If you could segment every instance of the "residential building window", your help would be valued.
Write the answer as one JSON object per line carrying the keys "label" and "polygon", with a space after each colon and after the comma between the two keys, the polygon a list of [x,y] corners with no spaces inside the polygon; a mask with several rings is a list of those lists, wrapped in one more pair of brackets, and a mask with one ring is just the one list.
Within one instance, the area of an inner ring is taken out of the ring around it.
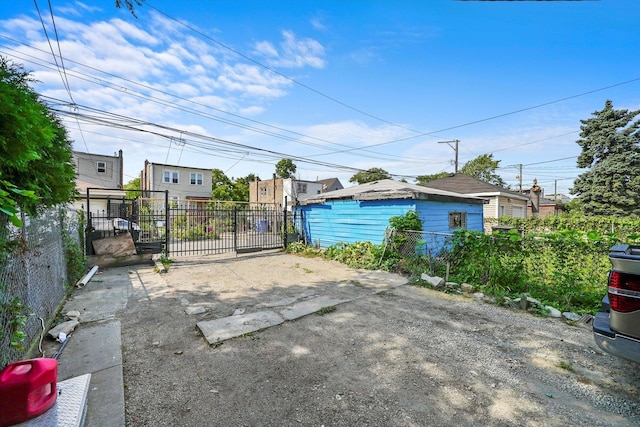
{"label": "residential building window", "polygon": [[503,205],[499,205],[499,208],[498,217],[502,217],[505,216],[506,212],[505,206]]}
{"label": "residential building window", "polygon": [[300,194],[306,194],[307,192],[307,184],[305,183],[297,183],[297,193]]}
{"label": "residential building window", "polygon": [[178,171],[174,171],[167,170],[163,171],[163,182],[165,183],[169,183],[178,184],[179,182],[179,175]]}
{"label": "residential building window", "polygon": [[97,173],[106,173],[107,171],[106,162],[102,161],[98,161],[97,164]]}
{"label": "residential building window", "polygon": [[525,215],[524,210],[522,206],[514,206],[512,209],[512,217],[517,218],[525,218]]}
{"label": "residential building window", "polygon": [[260,197],[266,197],[267,195],[267,188],[265,187],[260,187],[259,189],[259,193]]}
{"label": "residential building window", "polygon": [[467,228],[467,212],[449,212],[449,229]]}
{"label": "residential building window", "polygon": [[202,186],[203,184],[203,174],[201,173],[192,173],[194,172],[190,173],[190,184],[193,185],[197,185]]}

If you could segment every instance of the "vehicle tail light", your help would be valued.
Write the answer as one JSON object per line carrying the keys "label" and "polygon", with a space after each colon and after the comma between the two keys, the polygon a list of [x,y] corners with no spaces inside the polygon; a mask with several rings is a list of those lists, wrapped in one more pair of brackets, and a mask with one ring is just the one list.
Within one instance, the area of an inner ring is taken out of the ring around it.
{"label": "vehicle tail light", "polygon": [[630,275],[616,271],[612,271],[609,276],[609,303],[612,310],[625,313],[640,310],[640,277],[635,275]]}

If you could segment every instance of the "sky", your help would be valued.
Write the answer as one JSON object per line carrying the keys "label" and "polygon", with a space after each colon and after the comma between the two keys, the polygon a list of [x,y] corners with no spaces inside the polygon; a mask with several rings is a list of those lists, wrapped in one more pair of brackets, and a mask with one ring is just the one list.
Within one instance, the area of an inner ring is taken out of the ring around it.
{"label": "sky", "polygon": [[279,159],[291,158],[297,166],[296,177],[305,181],[338,177],[345,187],[356,172],[376,167],[388,171],[395,178],[414,182],[416,176],[455,171],[456,144],[459,167],[485,153],[500,161],[497,172],[512,189],[529,188],[535,178],[547,194],[569,193],[573,180],[583,171],[576,167],[581,120],[588,119],[610,99],[616,109],[640,109],[640,2],[634,0],[570,1],[394,1],[187,0],[147,0],[132,13],[115,7],[115,0],[75,1],[64,0],[4,1],[0,10],[0,54],[34,74],[34,88],[62,119],[77,151],[111,155],[123,149],[125,183],[139,176],[145,161],[189,167],[220,169],[231,179],[254,174],[269,180]]}

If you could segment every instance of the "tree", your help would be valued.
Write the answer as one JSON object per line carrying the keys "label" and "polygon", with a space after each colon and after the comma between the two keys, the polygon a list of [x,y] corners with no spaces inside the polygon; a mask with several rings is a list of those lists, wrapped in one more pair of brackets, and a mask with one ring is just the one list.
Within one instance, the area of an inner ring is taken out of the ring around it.
{"label": "tree", "polygon": [[579,175],[570,191],[579,197],[581,209],[588,215],[624,216],[629,215],[636,217],[640,215],[640,120],[633,120],[640,114],[640,110],[615,110],[611,101],[607,99],[603,110],[594,112],[591,118],[582,121],[580,138],[577,142],[583,149],[577,160],[578,168],[589,168],[589,170]]}
{"label": "tree", "polygon": [[249,201],[250,191],[250,183],[256,181],[260,181],[260,178],[256,175],[251,172],[248,176],[236,179],[234,185],[234,200],[241,201]]}
{"label": "tree", "polygon": [[142,6],[144,0],[115,0],[115,5],[117,8],[121,8],[123,6],[127,8],[131,13],[134,17],[137,17],[135,13],[135,6]]}
{"label": "tree", "polygon": [[249,202],[249,183],[260,179],[256,174],[251,173],[245,177],[235,179],[227,177],[223,171],[219,169],[212,169],[212,199],[228,201],[240,201]]}
{"label": "tree", "polygon": [[[23,68],[0,56],[0,207],[17,207],[30,214],[37,214],[41,209],[74,200],[75,194],[75,170],[72,160],[72,144],[60,121],[39,98],[29,85],[33,80]],[[2,209],[16,223],[7,209]]]}
{"label": "tree", "polygon": [[391,175],[385,170],[380,168],[375,167],[367,170],[359,172],[353,175],[349,180],[349,182],[357,182],[358,184],[362,184],[375,181],[387,179],[391,179]]}
{"label": "tree", "polygon": [[493,154],[483,154],[468,162],[461,168],[460,173],[471,176],[491,184],[497,185],[501,187],[506,187],[506,184],[500,176],[495,171],[499,166],[500,160],[493,160]]}
{"label": "tree", "polygon": [[229,179],[223,171],[219,169],[212,169],[212,199],[217,200],[234,200],[233,195],[233,183],[231,179]]}
{"label": "tree", "polygon": [[141,185],[141,181],[139,177],[133,179],[124,185],[123,187],[126,192],[126,197],[130,199],[134,199],[140,196]]}
{"label": "tree", "polygon": [[440,173],[429,175],[421,175],[416,177],[416,181],[418,185],[424,185],[429,182],[438,179],[446,177],[450,174],[446,172],[440,172]]}
{"label": "tree", "polygon": [[276,173],[277,177],[282,178],[290,178],[296,173],[297,167],[291,159],[281,159],[276,165]]}

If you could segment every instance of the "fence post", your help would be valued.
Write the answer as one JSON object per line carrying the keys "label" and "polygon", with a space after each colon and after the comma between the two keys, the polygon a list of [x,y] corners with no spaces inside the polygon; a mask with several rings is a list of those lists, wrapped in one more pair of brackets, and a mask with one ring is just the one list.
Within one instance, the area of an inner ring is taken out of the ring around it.
{"label": "fence post", "polygon": [[168,190],[164,190],[165,196],[165,252],[167,257],[168,257],[170,252],[169,248],[170,236],[170,224],[169,222],[170,218],[169,207]]}
{"label": "fence post", "polygon": [[236,253],[237,255],[237,243],[238,235],[237,237],[238,231],[238,226],[237,228],[238,223],[237,218],[237,207],[234,203],[233,210],[233,219],[232,224],[233,222],[233,229],[232,227],[233,233],[233,249]]}
{"label": "fence post", "polygon": [[288,198],[286,195],[284,199],[283,219],[283,223],[281,232],[281,236],[283,240],[283,246],[286,251],[288,244],[287,246],[288,224],[287,212],[288,202]]}

